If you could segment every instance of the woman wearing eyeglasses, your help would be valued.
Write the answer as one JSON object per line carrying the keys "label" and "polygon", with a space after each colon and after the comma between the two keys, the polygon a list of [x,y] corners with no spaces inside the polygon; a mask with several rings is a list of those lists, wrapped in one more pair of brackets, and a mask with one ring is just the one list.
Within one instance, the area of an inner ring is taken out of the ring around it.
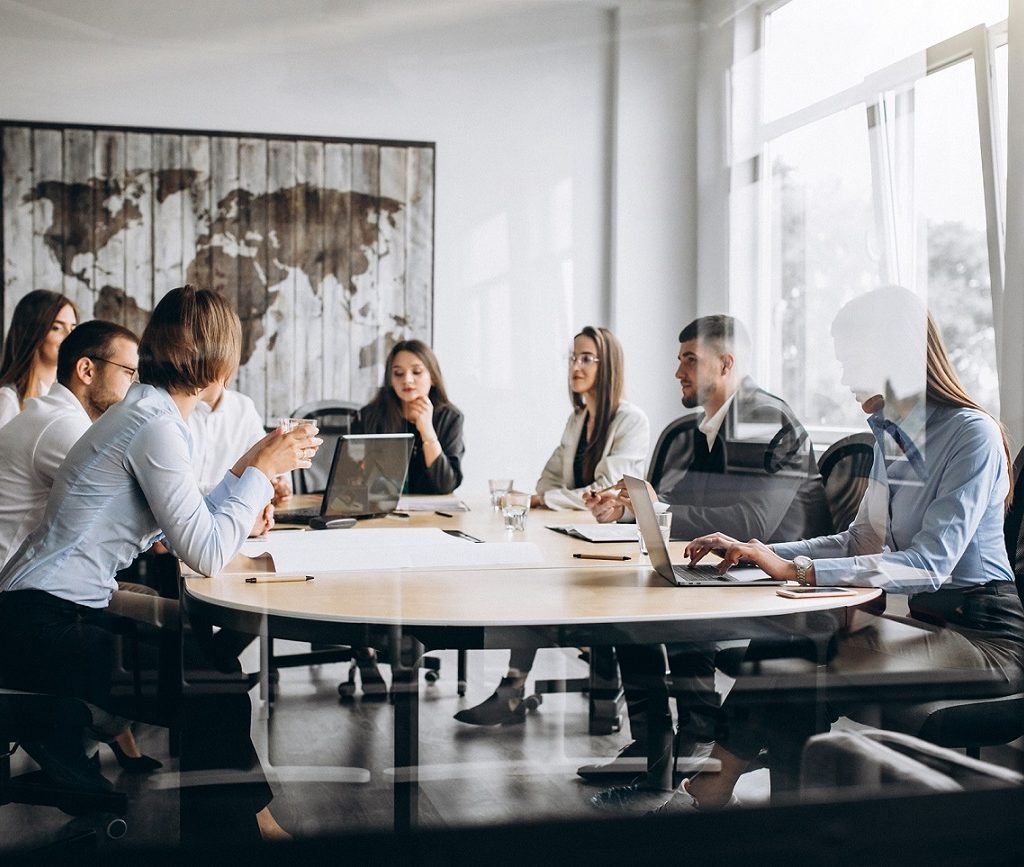
{"label": "woman wearing eyeglasses", "polygon": [[[531,507],[564,510],[585,510],[584,494],[612,485],[625,475],[643,476],[649,445],[649,422],[644,411],[624,400],[624,362],[621,344],[608,328],[586,326],[575,336],[569,360],[569,395],[572,409],[560,442],[545,465],[531,501]],[[493,694],[481,704],[455,714],[456,720],[475,725],[497,725],[524,721],[527,708],[524,703],[525,685],[536,651],[531,648],[512,649],[509,670]]]}
{"label": "woman wearing eyeglasses", "polygon": [[0,365],[0,428],[22,411],[26,399],[47,394],[56,377],[57,355],[60,344],[78,322],[77,311],[72,301],[62,294],[46,290],[34,290],[23,297],[15,307],[3,350],[3,356]]}

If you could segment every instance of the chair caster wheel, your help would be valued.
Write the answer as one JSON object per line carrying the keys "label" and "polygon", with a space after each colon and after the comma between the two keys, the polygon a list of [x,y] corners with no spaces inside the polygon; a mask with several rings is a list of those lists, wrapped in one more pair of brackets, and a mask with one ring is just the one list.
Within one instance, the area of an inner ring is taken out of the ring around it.
{"label": "chair caster wheel", "polygon": [[117,817],[110,820],[105,827],[105,832],[107,837],[112,840],[119,840],[127,834],[128,827],[126,822],[123,818]]}
{"label": "chair caster wheel", "polygon": [[522,703],[528,713],[536,711],[543,702],[543,696],[539,694],[536,694],[525,697]]}
{"label": "chair caster wheel", "polygon": [[432,684],[437,682],[439,678],[439,672],[432,670],[427,670],[425,673],[426,682]]}

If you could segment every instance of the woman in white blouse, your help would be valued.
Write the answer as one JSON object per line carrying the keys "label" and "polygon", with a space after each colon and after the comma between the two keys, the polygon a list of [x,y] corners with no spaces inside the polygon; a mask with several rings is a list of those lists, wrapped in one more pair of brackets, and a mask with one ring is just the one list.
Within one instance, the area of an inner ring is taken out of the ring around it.
{"label": "woman in white blouse", "polygon": [[34,290],[23,297],[15,307],[4,345],[0,369],[0,428],[22,410],[27,399],[46,394],[56,378],[57,355],[60,344],[78,322],[77,309],[71,300],[59,293],[46,290]]}
{"label": "woman in white blouse", "polygon": [[[643,476],[649,445],[649,423],[644,411],[624,400],[624,358],[620,342],[607,328],[586,326],[575,336],[569,360],[569,393],[572,409],[560,442],[545,466],[531,501],[532,508],[585,510],[584,494],[612,485],[627,474]],[[521,722],[525,717],[525,682],[532,666],[536,651],[531,648],[518,648],[511,651],[509,670],[493,694],[479,705],[458,712],[454,717],[459,721],[476,725],[494,725]]]}

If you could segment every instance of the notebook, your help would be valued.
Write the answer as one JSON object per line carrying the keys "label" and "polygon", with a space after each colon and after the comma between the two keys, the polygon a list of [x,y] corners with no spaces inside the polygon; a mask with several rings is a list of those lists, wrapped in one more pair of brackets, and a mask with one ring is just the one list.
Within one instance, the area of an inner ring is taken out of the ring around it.
{"label": "notebook", "polygon": [[312,518],[368,517],[389,514],[396,509],[406,479],[413,438],[411,433],[395,434],[353,434],[341,436],[338,440],[320,508],[278,510],[274,518],[280,523],[297,523],[308,524]]}
{"label": "notebook", "polygon": [[655,512],[645,482],[635,477],[624,476],[633,511],[650,556],[651,564],[659,575],[677,586],[723,586],[734,587],[745,586],[755,583],[759,586],[770,586],[783,585],[788,582],[771,579],[758,567],[733,567],[724,575],[719,575],[717,566],[699,564],[695,566],[673,564],[657,521]]}

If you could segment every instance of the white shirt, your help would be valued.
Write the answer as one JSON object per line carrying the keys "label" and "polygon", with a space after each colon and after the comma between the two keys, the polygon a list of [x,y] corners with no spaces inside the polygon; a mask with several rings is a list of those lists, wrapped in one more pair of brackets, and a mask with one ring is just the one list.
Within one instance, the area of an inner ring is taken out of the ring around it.
{"label": "white shirt", "polygon": [[734,391],[714,415],[709,417],[705,415],[698,424],[698,428],[705,436],[708,442],[708,449],[713,448],[719,431],[728,413],[730,407],[735,397],[736,392]]}
{"label": "white shirt", "polygon": [[0,499],[0,567],[4,564],[42,517],[53,481],[69,449],[93,423],[78,398],[60,383],[54,383],[47,396],[29,399],[24,409],[7,424],[0,435],[0,479],[4,479],[4,495]]}
{"label": "white shirt", "polygon": [[223,479],[224,475],[251,446],[265,436],[263,423],[252,400],[248,396],[225,388],[215,410],[201,399],[186,422],[193,439],[192,463],[196,478],[203,493],[209,493]]}
{"label": "white shirt", "polygon": [[[6,385],[0,388],[0,427],[4,426],[23,410],[16,390],[13,385]],[[40,383],[40,396],[44,396],[48,393],[50,386]]]}
{"label": "white shirt", "polygon": [[209,576],[220,572],[240,548],[260,512],[273,495],[272,484],[262,472],[249,466],[239,479],[229,472],[206,498],[200,493],[191,464],[191,437],[179,411],[166,390],[135,383],[122,401],[109,408],[74,444],[56,475],[43,518],[0,572],[0,592],[34,588],[89,607],[105,608],[117,586],[114,574],[163,535],[170,548],[193,570]]}

